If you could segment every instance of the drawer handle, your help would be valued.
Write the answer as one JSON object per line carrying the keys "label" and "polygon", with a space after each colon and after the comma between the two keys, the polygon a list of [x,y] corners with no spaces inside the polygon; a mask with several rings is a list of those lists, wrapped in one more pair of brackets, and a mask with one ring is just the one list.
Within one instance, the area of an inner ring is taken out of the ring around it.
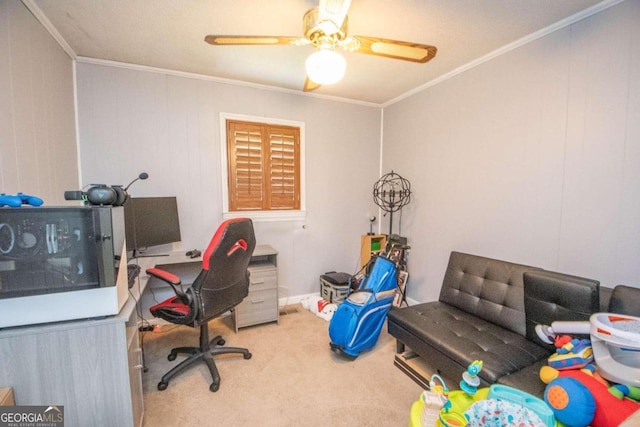
{"label": "drawer handle", "polygon": [[266,301],[263,299],[252,299],[251,302],[253,304],[263,303]]}
{"label": "drawer handle", "polygon": [[253,285],[266,283],[265,282],[264,278],[263,280],[259,280],[253,281],[250,283]]}

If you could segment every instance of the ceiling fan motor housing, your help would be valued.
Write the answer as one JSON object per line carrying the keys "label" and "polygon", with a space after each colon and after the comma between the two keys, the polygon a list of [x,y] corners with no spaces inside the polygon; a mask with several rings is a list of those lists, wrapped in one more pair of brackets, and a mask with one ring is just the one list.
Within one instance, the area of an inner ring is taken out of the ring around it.
{"label": "ceiling fan motor housing", "polygon": [[320,20],[318,7],[308,11],[303,18],[303,31],[305,36],[311,41],[314,46],[318,47],[325,44],[330,43],[332,47],[335,47],[338,43],[346,38],[348,23],[348,19],[346,16],[340,28],[333,21],[326,19]]}

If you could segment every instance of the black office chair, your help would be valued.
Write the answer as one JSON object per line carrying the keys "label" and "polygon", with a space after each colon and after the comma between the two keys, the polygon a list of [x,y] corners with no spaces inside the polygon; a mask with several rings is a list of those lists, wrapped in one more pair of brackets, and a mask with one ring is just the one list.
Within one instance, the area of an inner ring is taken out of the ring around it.
{"label": "black office chair", "polygon": [[202,257],[202,270],[189,289],[184,291],[179,277],[158,268],[147,269],[147,274],[167,282],[174,290],[176,295],[150,308],[152,315],[166,320],[172,323],[200,327],[200,340],[199,347],[181,347],[172,349],[168,357],[170,361],[175,360],[178,353],[187,353],[188,357],[164,375],[158,385],[158,390],[165,390],[172,378],[195,364],[198,360],[204,360],[208,366],[213,380],[209,390],[213,392],[219,390],[220,378],[212,355],[231,353],[243,354],[245,359],[251,359],[251,353],[245,348],[221,347],[226,342],[219,335],[209,341],[208,321],[232,309],[248,295],[249,281],[248,265],[255,246],[255,238],[252,221],[247,218],[225,220],[219,227]]}

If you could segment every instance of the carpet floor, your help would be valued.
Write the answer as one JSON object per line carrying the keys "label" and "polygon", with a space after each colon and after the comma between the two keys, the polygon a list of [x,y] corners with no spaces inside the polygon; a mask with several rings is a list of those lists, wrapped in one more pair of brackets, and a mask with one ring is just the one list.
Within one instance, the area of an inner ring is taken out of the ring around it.
{"label": "carpet floor", "polygon": [[222,355],[215,359],[221,378],[220,390],[214,393],[209,391],[210,375],[204,363],[200,363],[173,379],[165,391],[156,390],[161,376],[185,357],[180,355],[173,363],[167,360],[170,349],[178,346],[193,345],[198,342],[198,329],[182,326],[163,326],[160,332],[146,332],[143,336],[146,371],[143,375],[144,403],[145,407],[144,426],[284,426],[404,426],[408,425],[411,406],[423,390],[394,366],[395,340],[387,333],[385,325],[375,348],[362,354],[354,361],[348,361],[333,353],[329,347],[328,323],[297,304],[282,309],[279,322],[243,328],[236,334],[233,329],[233,320],[231,316],[210,322],[210,336],[222,335],[228,346],[249,348],[253,358],[246,360],[240,355]]}

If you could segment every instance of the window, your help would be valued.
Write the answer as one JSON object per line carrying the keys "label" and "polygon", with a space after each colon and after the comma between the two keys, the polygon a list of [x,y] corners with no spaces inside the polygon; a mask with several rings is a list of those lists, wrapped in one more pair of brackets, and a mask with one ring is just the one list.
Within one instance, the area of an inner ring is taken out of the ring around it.
{"label": "window", "polygon": [[261,122],[223,115],[224,135],[224,156],[226,176],[224,180],[227,184],[224,207],[226,217],[241,215],[256,218],[265,218],[280,219],[291,218],[292,212],[297,218],[303,211],[302,170],[301,127],[299,123],[276,121]]}

